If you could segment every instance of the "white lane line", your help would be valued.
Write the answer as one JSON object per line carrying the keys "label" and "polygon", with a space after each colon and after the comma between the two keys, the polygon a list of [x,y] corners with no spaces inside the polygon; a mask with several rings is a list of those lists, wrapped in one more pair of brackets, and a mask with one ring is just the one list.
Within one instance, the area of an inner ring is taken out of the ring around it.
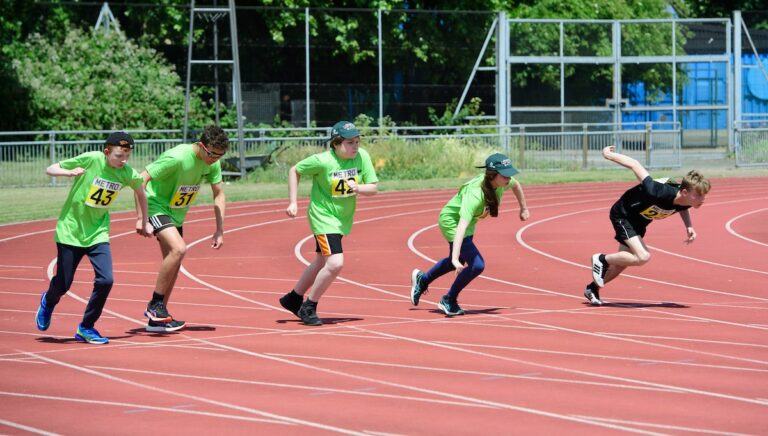
{"label": "white lane line", "polygon": [[44,400],[66,402],[85,404],[103,405],[145,410],[149,410],[202,416],[244,421],[285,425],[293,425],[281,420],[267,419],[217,413],[191,410],[183,408],[154,406],[145,404],[119,402],[104,400],[92,400],[80,398],[44,395],[15,392],[8,392],[0,391],[0,395],[18,398],[28,398],[36,400]]}
{"label": "white lane line", "polygon": [[[152,391],[218,406],[269,418],[283,421],[287,423],[303,425],[324,430],[343,434],[362,435],[363,433],[356,431],[299,419],[280,415],[234,404],[169,390],[145,384],[139,383],[126,379],[106,374],[76,365],[71,364],[34,353],[29,352],[19,351],[30,356],[35,357],[48,363],[58,365],[67,368],[138,388]],[[220,346],[211,342],[202,340],[197,340],[213,346]]]}
{"label": "white lane line", "polygon": [[41,429],[21,424],[4,419],[0,419],[0,424],[10,427],[36,434],[45,435],[58,435],[58,433],[49,432]]}
{"label": "white lane line", "polygon": [[763,209],[754,210],[737,216],[728,221],[725,225],[726,230],[732,235],[749,242],[759,245],[768,247],[768,244],[746,237],[740,234],[734,230],[732,226],[735,221],[749,215],[767,210],[768,208],[761,208]]}

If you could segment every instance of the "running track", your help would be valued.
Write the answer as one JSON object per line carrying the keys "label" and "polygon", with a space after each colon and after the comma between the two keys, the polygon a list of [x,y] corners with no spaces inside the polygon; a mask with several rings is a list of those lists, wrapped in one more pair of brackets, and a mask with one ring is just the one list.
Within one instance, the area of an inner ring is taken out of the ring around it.
{"label": "running track", "polygon": [[116,283],[98,327],[112,342],[104,347],[77,343],[71,337],[82,314],[93,276],[89,263],[84,260],[72,290],[56,309],[51,328],[45,333],[35,330],[33,316],[55,262],[54,220],[0,226],[0,433],[5,434],[335,434],[599,434],[623,432],[649,434],[768,434],[768,178],[716,179],[704,207],[691,213],[699,240],[687,246],[681,220],[676,217],[652,224],[647,240],[653,257],[646,267],[631,269],[601,292],[607,306],[590,308],[581,294],[590,277],[587,263],[591,253],[615,248],[606,210],[630,183],[525,186],[532,220],[520,223],[511,193],[505,198],[499,218],[479,222],[476,241],[487,262],[487,270],[464,291],[459,299],[468,314],[447,319],[434,306],[452,277],[438,279],[417,308],[408,299],[410,269],[427,267],[448,250],[435,225],[438,211],[454,191],[401,192],[360,199],[354,232],[344,240],[346,267],[318,306],[324,327],[304,327],[276,302],[292,286],[315,249],[305,218],[287,219],[284,200],[229,204],[227,211],[225,245],[220,252],[207,247],[213,227],[211,206],[193,207],[184,230],[190,246],[170,308],[175,317],[189,321],[186,330],[167,334],[146,334],[142,313],[153,286],[160,255],[156,242],[133,235],[132,213],[113,214],[112,238]]}

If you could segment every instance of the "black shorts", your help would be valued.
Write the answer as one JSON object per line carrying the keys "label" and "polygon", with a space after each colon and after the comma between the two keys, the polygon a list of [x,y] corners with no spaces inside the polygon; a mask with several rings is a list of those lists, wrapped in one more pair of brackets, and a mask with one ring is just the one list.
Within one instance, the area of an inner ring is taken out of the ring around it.
{"label": "black shorts", "polygon": [[[150,224],[154,227],[153,234],[156,235],[162,230],[169,227],[175,226],[175,225],[170,217],[166,215],[157,215],[149,218]],[[180,235],[183,237],[183,227],[178,226],[180,227],[176,227]]]}
{"label": "black shorts", "polygon": [[326,257],[335,254],[343,253],[342,242],[343,234],[321,234],[319,235],[314,235],[316,243],[316,252],[321,254]]}
{"label": "black shorts", "polygon": [[629,220],[625,217],[611,215],[610,218],[612,224],[615,232],[614,238],[620,243],[626,246],[625,241],[635,236],[644,237],[647,229],[647,224]]}

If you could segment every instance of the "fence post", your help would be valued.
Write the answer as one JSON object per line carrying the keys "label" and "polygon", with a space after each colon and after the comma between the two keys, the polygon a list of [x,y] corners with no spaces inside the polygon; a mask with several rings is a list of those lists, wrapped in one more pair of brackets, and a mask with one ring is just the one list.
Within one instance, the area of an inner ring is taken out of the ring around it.
{"label": "fence post", "polygon": [[651,163],[651,153],[652,143],[651,128],[652,126],[650,122],[647,122],[645,126],[645,157],[646,167],[650,167]]}
{"label": "fence post", "polygon": [[588,132],[588,126],[585,122],[583,125],[582,146],[582,168],[586,170],[588,167],[588,147],[589,143]]}
{"label": "fence post", "polygon": [[[49,149],[50,165],[56,163],[55,140],[55,132],[49,132]],[[55,176],[51,178],[51,182],[52,186],[57,186],[57,179]]]}
{"label": "fence post", "polygon": [[525,168],[525,143],[526,141],[525,128],[523,125],[520,129],[520,136],[518,140],[518,163],[520,169]]}

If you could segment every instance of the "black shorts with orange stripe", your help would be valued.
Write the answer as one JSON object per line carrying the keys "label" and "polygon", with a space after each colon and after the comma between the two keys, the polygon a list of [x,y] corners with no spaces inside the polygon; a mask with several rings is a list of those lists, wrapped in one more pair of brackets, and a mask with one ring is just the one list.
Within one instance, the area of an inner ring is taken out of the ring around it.
{"label": "black shorts with orange stripe", "polygon": [[329,256],[333,254],[338,254],[343,253],[342,242],[343,234],[320,234],[318,235],[314,235],[316,243],[316,252],[320,253],[324,256]]}

